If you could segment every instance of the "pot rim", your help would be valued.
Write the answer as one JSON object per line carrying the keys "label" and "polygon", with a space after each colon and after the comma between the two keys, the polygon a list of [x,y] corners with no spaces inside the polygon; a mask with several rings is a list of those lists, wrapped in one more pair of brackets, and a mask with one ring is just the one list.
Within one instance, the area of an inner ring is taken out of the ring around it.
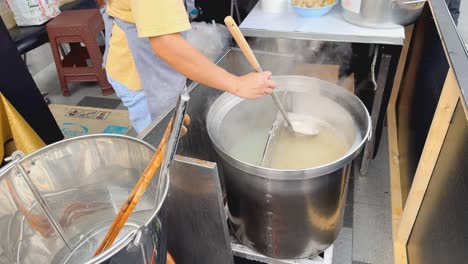
{"label": "pot rim", "polygon": [[[245,172],[255,176],[269,179],[284,180],[299,180],[317,177],[324,175],[337,170],[343,167],[357,157],[365,142],[366,142],[371,138],[372,124],[371,118],[367,109],[361,100],[354,94],[343,88],[333,83],[316,78],[304,76],[290,75],[283,75],[279,76],[275,76],[272,78],[278,81],[287,79],[291,77],[296,78],[308,79],[312,81],[327,83],[327,85],[336,87],[343,93],[353,98],[364,111],[366,116],[367,124],[366,132],[358,144],[353,144],[344,156],[334,161],[318,166],[309,168],[292,170],[290,169],[276,169],[263,167],[246,162],[232,157],[224,151],[220,143],[213,140],[212,129],[210,129],[210,125],[213,121],[212,117],[216,115],[214,108],[223,98],[232,97],[227,101],[235,100],[239,100],[236,105],[241,101],[245,100],[231,94],[225,93],[218,98],[209,109],[207,116],[207,131],[211,141],[217,153],[226,161],[231,165]],[[279,85],[278,91],[287,91],[287,89],[281,89],[281,86]],[[287,172],[287,176],[283,175]]]}

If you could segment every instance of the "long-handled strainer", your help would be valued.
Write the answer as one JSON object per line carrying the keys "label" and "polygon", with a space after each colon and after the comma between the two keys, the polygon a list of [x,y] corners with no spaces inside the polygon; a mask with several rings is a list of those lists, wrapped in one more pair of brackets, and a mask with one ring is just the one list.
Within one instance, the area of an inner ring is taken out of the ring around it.
{"label": "long-handled strainer", "polygon": [[149,184],[158,169],[161,165],[161,174],[165,174],[173,160],[175,155],[179,139],[179,136],[183,136],[187,130],[183,129],[183,124],[188,125],[190,122],[190,118],[185,114],[187,109],[188,102],[190,98],[186,86],[181,93],[175,109],[174,116],[170,121],[155,153],[152,159],[149,163],[140,179],[121,208],[105,237],[99,246],[95,253],[95,256],[99,254],[106,249],[110,248],[122,228]]}
{"label": "long-handled strainer", "polygon": [[[246,58],[255,71],[259,72],[263,72],[263,71],[258,61],[246,40],[244,36],[231,16],[227,16],[224,21],[231,34],[236,41],[239,47]],[[291,131],[299,134],[311,136],[317,135],[319,132],[314,126],[314,125],[303,120],[299,115],[294,115],[297,117],[292,123],[288,114],[275,92],[274,91],[271,95],[276,105]]]}

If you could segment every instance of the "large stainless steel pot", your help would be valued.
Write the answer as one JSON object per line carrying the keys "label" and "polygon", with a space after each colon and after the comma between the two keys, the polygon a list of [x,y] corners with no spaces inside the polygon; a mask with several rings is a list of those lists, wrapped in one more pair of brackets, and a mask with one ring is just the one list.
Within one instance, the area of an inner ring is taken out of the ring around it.
{"label": "large stainless steel pot", "polygon": [[283,259],[304,258],[320,253],[332,244],[341,230],[348,183],[348,174],[351,162],[359,153],[371,130],[370,117],[364,105],[356,96],[342,88],[331,83],[308,77],[292,76],[280,76],[274,78],[278,85],[277,92],[288,111],[299,113],[306,113],[326,120],[346,133],[355,142],[345,156],[331,163],[318,167],[300,170],[279,170],[260,167],[258,164],[249,163],[232,155],[231,148],[247,137],[257,138],[246,152],[248,156],[261,156],[272,123],[276,116],[277,111],[270,96],[255,100],[245,100],[226,93],[216,100],[208,112],[207,121],[208,133],[221,160],[225,179],[230,221],[236,235],[242,243],[267,256]]}
{"label": "large stainless steel pot", "polygon": [[11,163],[0,171],[0,232],[2,236],[0,243],[0,264],[57,263],[153,263],[164,264],[166,257],[166,242],[164,210],[163,203],[167,193],[169,184],[168,175],[156,176],[144,194],[112,247],[96,257],[92,256],[107,231],[120,208],[154,154],[154,148],[142,141],[130,137],[113,135],[94,135],[70,139],[46,147]]}
{"label": "large stainless steel pot", "polygon": [[355,24],[366,27],[379,28],[394,28],[407,25],[413,23],[420,15],[423,9],[426,0],[342,0],[341,2],[343,17],[348,21]]}

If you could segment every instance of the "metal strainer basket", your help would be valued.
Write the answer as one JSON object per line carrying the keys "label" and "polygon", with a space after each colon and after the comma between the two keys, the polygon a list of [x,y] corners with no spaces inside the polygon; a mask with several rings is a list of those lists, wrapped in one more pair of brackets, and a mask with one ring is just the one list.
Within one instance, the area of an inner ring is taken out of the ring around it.
{"label": "metal strainer basket", "polygon": [[0,170],[0,233],[3,237],[0,241],[0,264],[59,263],[146,263],[153,261],[160,264],[165,257],[165,244],[162,219],[163,210],[161,210],[168,188],[168,175],[156,175],[127,222],[112,247],[100,255],[93,258],[93,254],[107,231],[120,208],[135,185],[154,153],[154,148],[142,141],[125,136],[109,135],[92,135],[67,140],[48,146],[25,157],[15,156],[14,161]]}

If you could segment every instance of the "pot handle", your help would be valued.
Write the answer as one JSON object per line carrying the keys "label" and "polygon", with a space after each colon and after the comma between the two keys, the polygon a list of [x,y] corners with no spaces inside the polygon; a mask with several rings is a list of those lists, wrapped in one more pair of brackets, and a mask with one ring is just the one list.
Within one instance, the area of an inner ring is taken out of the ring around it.
{"label": "pot handle", "polygon": [[415,4],[423,3],[427,1],[428,0],[411,0],[407,1],[395,0],[391,0],[394,2],[398,4],[404,5]]}
{"label": "pot handle", "polygon": [[0,168],[0,179],[4,172],[13,167],[18,164],[21,159],[25,156],[23,152],[18,150],[14,152],[13,152],[11,156],[5,158],[5,162],[10,162],[4,166],[5,167]]}
{"label": "pot handle", "polygon": [[132,250],[135,248],[136,248],[140,249],[141,255],[143,262],[143,264],[148,264],[148,258],[146,249],[143,242],[142,243],[143,231],[141,226],[136,232],[134,236],[133,241],[128,245],[127,250]]}

